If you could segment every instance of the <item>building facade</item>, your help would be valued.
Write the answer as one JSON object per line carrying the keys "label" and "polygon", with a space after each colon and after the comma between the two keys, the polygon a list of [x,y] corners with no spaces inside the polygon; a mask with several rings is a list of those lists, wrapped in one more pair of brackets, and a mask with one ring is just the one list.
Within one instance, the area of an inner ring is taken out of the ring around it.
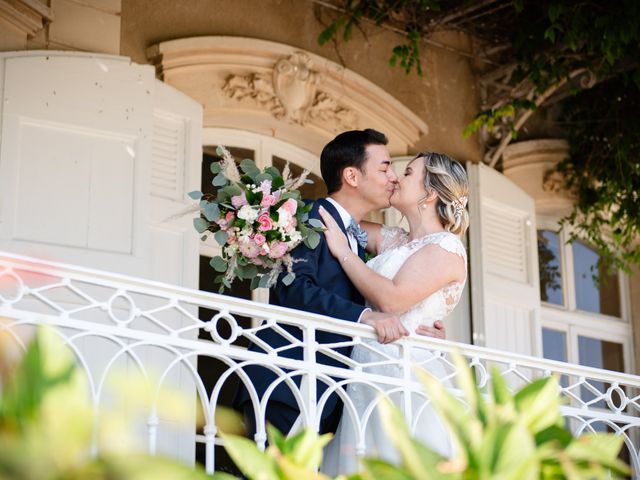
{"label": "building facade", "polygon": [[[317,39],[331,13],[325,2],[300,0],[0,0],[0,88],[2,92],[0,152],[0,250],[125,274],[203,290],[214,290],[208,259],[220,252],[214,243],[200,243],[188,216],[181,215],[190,205],[186,192],[210,189],[209,163],[215,159],[215,146],[226,145],[237,158],[252,158],[261,167],[291,163],[294,169],[309,169],[316,183],[303,193],[310,198],[323,196],[318,157],[323,145],[341,131],[371,127],[387,133],[397,171],[419,150],[443,152],[467,164],[472,187],[470,202],[471,228],[467,239],[470,276],[464,299],[447,324],[451,340],[582,365],[635,374],[640,345],[640,275],[602,273],[600,283],[593,281],[598,255],[590,246],[577,242],[567,245],[568,232],[559,230],[558,221],[571,209],[571,199],[545,173],[568,153],[564,139],[530,138],[511,144],[504,152],[502,173],[483,163],[484,146],[475,135],[465,139],[461,133],[480,107],[480,87],[473,40],[460,32],[438,32],[422,50],[423,77],[389,67],[390,46],[400,42],[399,34],[370,24],[354,41],[320,47]],[[265,303],[268,293],[238,286],[232,294]],[[374,219],[393,224],[402,221],[392,210],[374,214]]]}

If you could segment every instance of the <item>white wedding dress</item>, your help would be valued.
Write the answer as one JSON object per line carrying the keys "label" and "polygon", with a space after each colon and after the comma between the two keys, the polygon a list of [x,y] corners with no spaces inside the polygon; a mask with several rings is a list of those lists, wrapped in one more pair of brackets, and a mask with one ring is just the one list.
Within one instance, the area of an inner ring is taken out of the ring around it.
{"label": "white wedding dress", "polygon": [[[371,415],[367,422],[363,421],[363,413],[377,401],[378,393],[373,387],[359,383],[350,383],[347,388],[347,395],[353,403],[362,424],[360,434],[345,406],[336,436],[325,449],[321,471],[331,476],[354,473],[359,470],[358,456],[374,457],[397,463],[399,458],[384,428],[377,409]],[[397,227],[382,226],[383,239],[379,255],[369,261],[367,265],[376,272],[388,278],[393,278],[411,255],[426,245],[436,245],[463,258],[466,267],[466,250],[457,236],[449,232],[437,232],[409,242],[407,232]],[[452,311],[460,299],[465,282],[451,284],[435,292],[401,315],[400,319],[405,327],[413,334],[419,325],[432,325],[437,320],[441,320]],[[418,417],[412,419],[414,437],[442,455],[449,457],[453,455],[450,439],[442,423],[431,406],[423,396],[415,394],[412,399],[414,413]],[[392,344],[381,344],[374,340],[363,339],[362,345],[355,345],[350,358],[362,365],[377,362],[386,362],[386,364],[363,367],[363,371],[375,374],[398,377],[402,375],[401,367],[395,365],[384,357],[400,358],[401,352],[399,346]],[[411,360],[441,379],[451,372],[439,357],[427,350],[412,349]],[[401,402],[400,394],[393,393],[390,398],[399,406]],[[392,387],[380,384],[381,389],[388,390]]]}

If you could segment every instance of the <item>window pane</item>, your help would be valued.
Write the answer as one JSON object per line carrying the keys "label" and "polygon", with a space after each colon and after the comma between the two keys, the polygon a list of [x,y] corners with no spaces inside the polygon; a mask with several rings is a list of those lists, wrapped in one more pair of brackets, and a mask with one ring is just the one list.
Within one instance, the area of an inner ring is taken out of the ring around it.
{"label": "window pane", "polygon": [[[545,328],[542,329],[543,345],[543,357],[547,359],[565,362],[567,362],[567,344],[566,333],[561,331]],[[560,382],[561,386],[566,387],[569,385],[567,375],[561,375]]]}
{"label": "window pane", "polygon": [[560,255],[560,239],[558,233],[547,230],[539,230],[537,235],[538,241],[538,250],[541,300],[550,303],[558,305],[563,305],[563,295],[561,278]]}
{"label": "window pane", "polygon": [[567,361],[566,334],[565,332],[544,328],[543,329],[543,356],[547,359],[565,362]]}
{"label": "window pane", "polygon": [[[299,190],[303,199],[314,200],[325,197],[326,195],[326,188],[324,183],[321,178],[311,172],[307,178],[313,181],[313,184],[304,184]],[[286,164],[287,160],[273,155],[272,159],[273,165],[282,172]],[[290,168],[292,176],[297,177],[303,172],[303,168],[290,161]]]}
{"label": "window pane", "polygon": [[575,241],[572,246],[574,261],[574,274],[576,293],[576,305],[578,309],[586,311],[620,317],[620,295],[617,274],[609,274],[605,265],[599,266],[599,255],[592,249],[580,242]]}
{"label": "window pane", "polygon": [[[600,339],[583,336],[578,336],[579,364],[586,366],[622,372],[624,372],[623,347],[622,344],[606,341]],[[585,401],[590,401],[596,398],[596,394],[587,387],[581,387],[581,398]],[[606,392],[610,385],[604,382],[598,382],[591,380],[588,382],[600,392]],[[600,401],[594,405],[603,408],[607,408],[604,401]],[[615,404],[619,404],[621,400],[614,395],[613,400]]]}

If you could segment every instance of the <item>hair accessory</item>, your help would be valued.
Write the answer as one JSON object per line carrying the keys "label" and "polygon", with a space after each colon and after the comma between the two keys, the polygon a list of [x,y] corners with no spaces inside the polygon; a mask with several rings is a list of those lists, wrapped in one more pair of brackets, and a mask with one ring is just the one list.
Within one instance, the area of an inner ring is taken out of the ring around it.
{"label": "hair accessory", "polygon": [[454,216],[457,218],[461,216],[464,209],[467,204],[468,198],[464,195],[459,197],[452,201],[451,205],[454,207]]}

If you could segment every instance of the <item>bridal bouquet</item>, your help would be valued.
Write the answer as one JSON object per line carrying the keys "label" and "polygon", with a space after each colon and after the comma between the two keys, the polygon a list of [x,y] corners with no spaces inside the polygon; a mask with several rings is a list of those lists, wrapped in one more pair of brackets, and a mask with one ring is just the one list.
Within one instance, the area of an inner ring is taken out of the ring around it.
{"label": "bridal bouquet", "polygon": [[211,233],[222,249],[222,255],[211,259],[210,264],[219,274],[214,281],[220,284],[220,294],[236,279],[251,279],[251,289],[273,286],[281,272],[288,272],[281,281],[288,286],[295,277],[292,267],[294,262],[290,252],[303,241],[311,250],[319,244],[322,227],[320,220],[308,218],[312,205],[303,203],[298,189],[304,184],[312,182],[306,178],[309,172],[305,170],[299,178],[291,178],[288,163],[281,173],[275,166],[260,170],[251,159],[242,160],[238,166],[229,152],[223,147],[217,147],[217,153],[222,160],[211,164],[211,171],[215,176],[211,184],[217,189],[215,195],[194,190],[188,194],[193,200],[199,200],[199,216],[193,220],[195,229],[202,234],[201,240],[206,240]]}

